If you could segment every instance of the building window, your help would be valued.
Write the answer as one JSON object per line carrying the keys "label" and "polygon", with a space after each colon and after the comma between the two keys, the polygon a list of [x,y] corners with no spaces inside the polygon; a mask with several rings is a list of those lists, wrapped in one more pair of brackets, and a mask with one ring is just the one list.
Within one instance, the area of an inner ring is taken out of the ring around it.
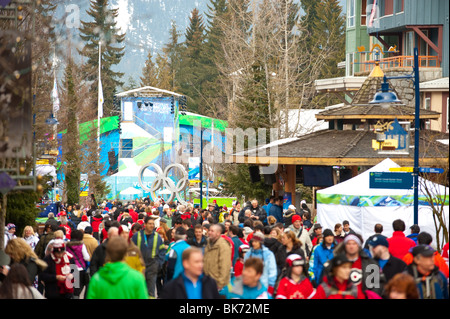
{"label": "building window", "polygon": [[404,0],[394,0],[395,11],[396,15],[398,13],[402,13],[404,10]]}
{"label": "building window", "polygon": [[393,5],[394,0],[385,0],[384,3],[384,12],[383,16],[392,15],[393,13]]}
{"label": "building window", "polygon": [[361,3],[361,26],[365,26],[366,24],[366,16],[367,4],[367,0],[362,0]]}
{"label": "building window", "polygon": [[347,53],[346,58],[346,76],[353,76],[354,74],[354,53]]}
{"label": "building window", "polygon": [[450,121],[449,112],[449,98],[448,96],[446,100],[447,101],[446,116],[447,118],[446,133],[450,132],[449,131],[449,125]]}
{"label": "building window", "polygon": [[405,61],[404,60],[403,66],[412,66],[413,64],[414,47],[415,43],[414,38],[415,36],[413,31],[409,31],[404,33],[404,55],[408,57]]}
{"label": "building window", "polygon": [[121,139],[120,142],[121,142],[120,147],[121,158],[132,158],[133,152],[133,139]]}
{"label": "building window", "polygon": [[355,25],[355,5],[356,7],[355,1],[357,0],[348,0],[347,19],[347,27],[354,27]]}
{"label": "building window", "polygon": [[[425,100],[424,106],[425,110],[431,110],[431,99],[430,97],[426,97]],[[425,123],[425,128],[426,130],[430,130],[431,128],[431,120],[427,120]]]}

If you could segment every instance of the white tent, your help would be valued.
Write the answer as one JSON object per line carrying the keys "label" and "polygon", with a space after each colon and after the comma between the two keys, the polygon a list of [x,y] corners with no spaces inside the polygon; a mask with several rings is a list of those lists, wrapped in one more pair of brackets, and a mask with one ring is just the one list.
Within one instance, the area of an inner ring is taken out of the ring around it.
{"label": "white tent", "polygon": [[141,190],[139,190],[133,187],[129,187],[125,189],[120,192],[121,195],[135,195],[142,194],[143,191]]}
{"label": "white tent", "polygon": [[[401,219],[405,222],[406,228],[405,235],[410,234],[409,228],[414,222],[414,194],[413,189],[379,189],[370,187],[370,172],[389,172],[390,167],[401,167],[390,159],[386,159],[377,165],[353,178],[325,189],[317,190],[317,221],[325,228],[334,229],[335,224],[348,220],[352,229],[363,236],[364,240],[374,233],[374,224],[381,223],[384,229],[383,234],[389,237],[393,234],[392,222],[397,219]],[[431,208],[423,198],[423,183],[427,184],[428,188],[433,188],[435,193],[447,196],[446,201],[448,203],[449,189],[419,177],[419,208],[418,223],[421,230],[430,233],[435,241],[436,232]],[[447,225],[449,221],[449,208],[447,203],[444,207],[445,214],[444,218]]]}

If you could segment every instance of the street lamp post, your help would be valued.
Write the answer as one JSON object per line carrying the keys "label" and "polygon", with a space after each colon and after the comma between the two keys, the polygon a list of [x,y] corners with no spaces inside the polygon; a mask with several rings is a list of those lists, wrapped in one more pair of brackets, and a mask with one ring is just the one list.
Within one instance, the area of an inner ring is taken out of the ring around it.
{"label": "street lamp post", "polygon": [[394,92],[389,91],[389,85],[386,79],[409,79],[413,80],[415,89],[415,118],[414,133],[415,131],[414,140],[414,159],[413,176],[414,198],[414,224],[418,224],[418,198],[419,184],[418,186],[419,178],[419,144],[420,122],[420,97],[419,74],[419,67],[418,48],[414,48],[414,58],[413,75],[397,76],[388,77],[384,76],[384,80],[382,84],[381,92],[376,93],[370,104],[388,104],[398,102],[400,102]]}

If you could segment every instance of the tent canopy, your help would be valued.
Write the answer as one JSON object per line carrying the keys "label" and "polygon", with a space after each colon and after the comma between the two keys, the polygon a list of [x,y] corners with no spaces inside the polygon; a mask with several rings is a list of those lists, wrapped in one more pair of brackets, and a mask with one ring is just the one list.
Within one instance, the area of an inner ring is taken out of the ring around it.
{"label": "tent canopy", "polygon": [[[378,223],[383,225],[384,235],[390,237],[393,231],[392,222],[397,219],[403,220],[406,226],[405,235],[410,234],[409,227],[413,225],[414,219],[414,194],[413,189],[380,189],[370,188],[370,172],[389,172],[390,167],[401,167],[390,159],[386,159],[377,165],[353,178],[328,188],[317,191],[317,221],[325,228],[334,229],[335,224],[348,220],[351,228],[362,235],[365,240],[374,233],[374,226]],[[428,189],[433,189],[433,194],[445,196],[444,215],[445,221],[448,225],[449,218],[448,199],[450,189],[419,177],[419,226],[421,230],[430,233],[435,241],[436,235],[432,209],[425,195],[423,184],[426,184]]]}
{"label": "tent canopy", "polygon": [[120,192],[121,195],[131,195],[140,194],[144,191],[140,190],[139,190],[133,187],[129,187],[125,189]]}

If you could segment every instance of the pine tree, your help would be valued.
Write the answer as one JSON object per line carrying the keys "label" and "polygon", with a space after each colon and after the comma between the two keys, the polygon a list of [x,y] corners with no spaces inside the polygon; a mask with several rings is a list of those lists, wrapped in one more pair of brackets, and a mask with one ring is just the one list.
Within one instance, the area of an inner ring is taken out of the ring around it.
{"label": "pine tree", "polygon": [[145,65],[142,71],[142,77],[140,77],[140,83],[142,87],[145,86],[157,87],[158,86],[157,73],[157,68],[154,62],[153,63],[153,59],[151,50],[148,54],[147,59],[145,63]]}
{"label": "pine tree", "polygon": [[201,59],[203,67],[205,80],[202,83],[201,91],[205,97],[203,103],[204,107],[200,111],[210,116],[226,118],[227,99],[220,75],[219,66],[224,60],[224,51],[222,47],[222,41],[224,36],[223,29],[223,24],[226,23],[225,18],[228,10],[227,5],[227,1],[223,0],[210,0],[208,7],[208,11],[206,14],[207,20],[207,24],[204,48],[202,51],[202,57]]}
{"label": "pine tree", "polygon": [[201,84],[204,72],[201,61],[201,56],[205,39],[203,18],[196,7],[191,11],[190,23],[185,32],[185,40],[181,57],[180,85],[180,89],[183,94],[187,96],[187,102],[189,109],[197,113],[201,107],[202,99]]}
{"label": "pine tree", "polygon": [[161,89],[167,90],[171,90],[172,86],[172,73],[168,56],[166,54],[162,54],[158,53],[156,57],[157,71],[157,87]]}
{"label": "pine tree", "polygon": [[65,175],[67,202],[72,205],[79,202],[80,184],[80,175],[81,171],[80,162],[80,151],[78,122],[78,118],[76,114],[78,99],[76,92],[75,83],[73,73],[73,61],[70,59],[66,67],[64,83],[65,90],[65,105],[67,109],[66,113],[67,115],[67,132],[64,136],[64,148],[63,155],[67,165],[64,173]]}
{"label": "pine tree", "polygon": [[119,88],[125,83],[121,81],[123,74],[122,72],[113,71],[113,66],[119,64],[124,54],[124,46],[121,45],[125,38],[125,34],[120,34],[115,21],[118,15],[118,9],[109,9],[109,0],[91,0],[90,9],[86,12],[94,20],[91,22],[81,21],[80,36],[85,43],[84,47],[80,50],[78,50],[81,55],[87,58],[84,71],[88,80],[93,81],[91,89],[96,95],[98,91],[98,77],[99,43],[101,40],[101,76],[104,100],[104,116],[108,116],[117,115],[118,110],[114,110],[113,97]]}
{"label": "pine tree", "polygon": [[181,58],[181,54],[182,46],[179,42],[179,38],[180,34],[177,28],[175,21],[171,21],[171,26],[169,42],[165,45],[163,49],[163,53],[167,56],[170,73],[170,90],[175,92],[179,90],[179,78],[178,80],[179,75]]}

